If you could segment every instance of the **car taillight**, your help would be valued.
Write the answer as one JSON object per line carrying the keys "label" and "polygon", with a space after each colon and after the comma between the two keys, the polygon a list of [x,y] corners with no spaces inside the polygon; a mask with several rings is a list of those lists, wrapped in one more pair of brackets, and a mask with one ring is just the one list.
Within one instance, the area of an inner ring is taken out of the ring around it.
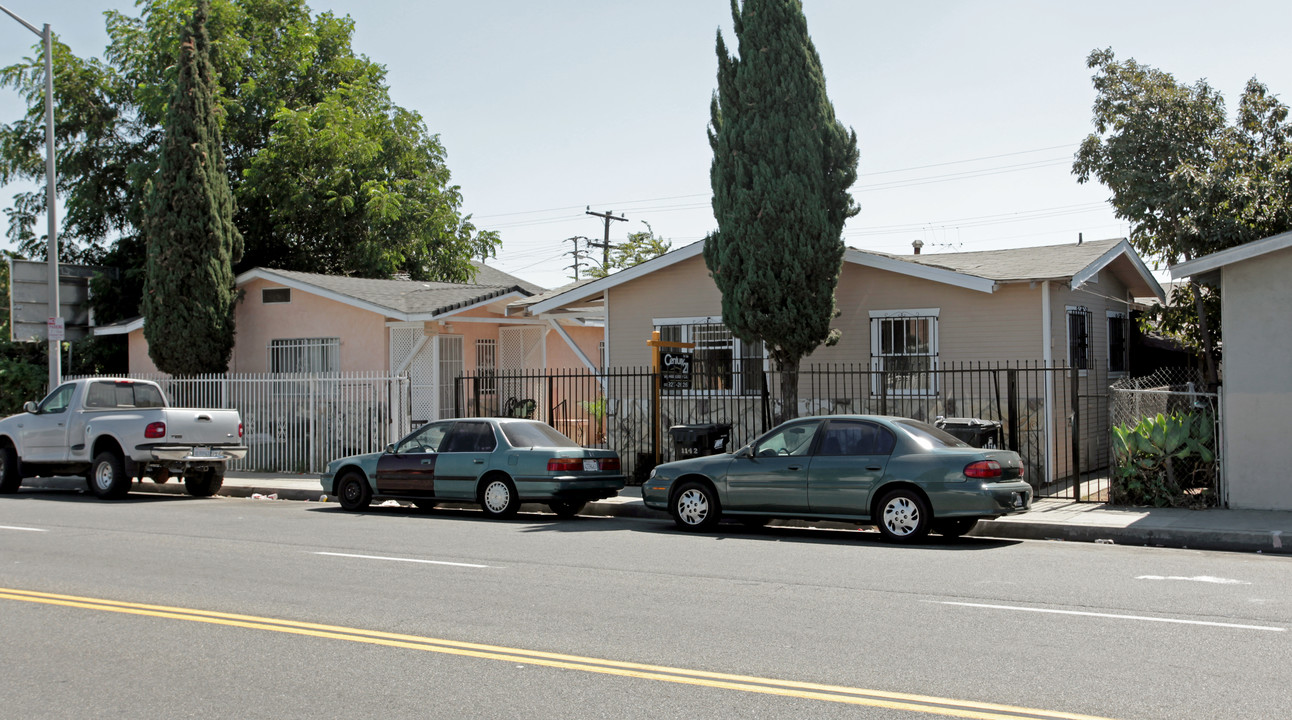
{"label": "car taillight", "polygon": [[583,468],[583,458],[550,458],[547,464],[547,470],[550,472],[562,472],[581,471]]}
{"label": "car taillight", "polygon": [[244,428],[243,423],[240,422],[238,426],[238,438],[242,438],[244,434]]}
{"label": "car taillight", "polygon": [[146,438],[155,439],[164,438],[166,434],[166,427],[164,422],[154,422],[147,425],[144,433]]}
{"label": "car taillight", "polygon": [[994,460],[982,460],[971,463],[964,468],[964,473],[968,478],[983,479],[994,479],[1002,477],[1002,470],[1000,464]]}
{"label": "car taillight", "polygon": [[616,457],[612,458],[600,458],[600,469],[603,471],[620,471],[621,467],[619,458]]}

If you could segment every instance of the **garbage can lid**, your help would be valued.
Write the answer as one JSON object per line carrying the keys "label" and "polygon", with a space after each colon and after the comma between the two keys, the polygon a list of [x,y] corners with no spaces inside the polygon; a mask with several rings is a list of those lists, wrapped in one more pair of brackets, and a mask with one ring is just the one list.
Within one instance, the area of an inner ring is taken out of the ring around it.
{"label": "garbage can lid", "polygon": [[981,418],[952,417],[950,418],[940,418],[934,423],[940,427],[948,426],[967,427],[976,427],[995,426],[1000,424],[999,421],[979,419]]}

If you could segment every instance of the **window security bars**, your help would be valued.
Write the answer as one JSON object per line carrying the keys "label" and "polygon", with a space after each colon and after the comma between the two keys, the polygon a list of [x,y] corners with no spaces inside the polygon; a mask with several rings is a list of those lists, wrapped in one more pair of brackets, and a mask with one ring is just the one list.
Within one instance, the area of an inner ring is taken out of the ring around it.
{"label": "window security bars", "polygon": [[278,339],[271,340],[268,350],[270,373],[334,373],[340,371],[339,352],[340,339],[336,337],[330,338],[312,338]]}

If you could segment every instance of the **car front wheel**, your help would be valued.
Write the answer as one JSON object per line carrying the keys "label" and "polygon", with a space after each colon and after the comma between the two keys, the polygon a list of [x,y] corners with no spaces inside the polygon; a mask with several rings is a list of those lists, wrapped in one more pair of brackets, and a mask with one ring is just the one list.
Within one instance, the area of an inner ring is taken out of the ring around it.
{"label": "car front wheel", "polygon": [[371,488],[366,478],[358,472],[351,470],[342,476],[338,489],[338,499],[343,509],[349,511],[359,511],[365,509],[369,506],[372,497]]}
{"label": "car front wheel", "polygon": [[17,492],[22,480],[20,466],[20,461],[14,448],[7,446],[0,448],[0,494],[9,494]]}
{"label": "car front wheel", "polygon": [[480,492],[479,502],[485,514],[493,518],[507,518],[516,514],[520,504],[515,486],[509,479],[502,477],[496,477],[486,481]]}
{"label": "car front wheel", "polygon": [[900,488],[885,495],[878,504],[877,527],[885,540],[900,542],[915,542],[927,536],[930,528],[929,512],[923,498],[913,490]]}
{"label": "car front wheel", "polygon": [[706,484],[698,482],[689,482],[680,487],[670,503],[670,511],[676,525],[683,530],[697,532],[710,530],[718,524],[721,514],[719,501],[713,489]]}

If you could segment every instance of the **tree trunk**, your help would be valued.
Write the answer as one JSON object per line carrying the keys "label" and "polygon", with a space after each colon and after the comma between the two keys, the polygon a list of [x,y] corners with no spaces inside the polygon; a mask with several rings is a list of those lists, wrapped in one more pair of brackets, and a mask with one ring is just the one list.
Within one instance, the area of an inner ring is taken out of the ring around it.
{"label": "tree trunk", "polygon": [[1201,286],[1197,280],[1191,279],[1190,284],[1193,291],[1195,307],[1198,317],[1200,338],[1203,347],[1205,382],[1209,392],[1213,392],[1218,383],[1218,378],[1215,361],[1212,334],[1207,319],[1203,300],[1201,296]]}
{"label": "tree trunk", "polygon": [[778,424],[797,417],[799,363],[796,358],[793,362],[777,363],[780,371],[781,409],[774,421]]}

